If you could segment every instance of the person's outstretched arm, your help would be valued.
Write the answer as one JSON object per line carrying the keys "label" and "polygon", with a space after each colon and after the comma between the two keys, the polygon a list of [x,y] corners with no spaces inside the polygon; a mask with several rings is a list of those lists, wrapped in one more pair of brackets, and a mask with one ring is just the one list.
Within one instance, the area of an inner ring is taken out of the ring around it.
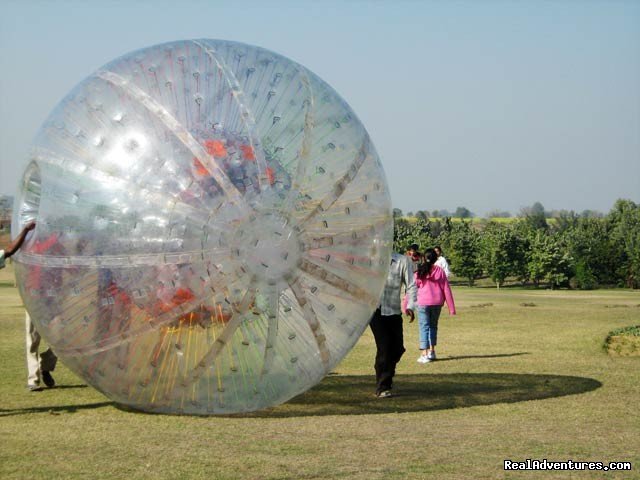
{"label": "person's outstretched arm", "polygon": [[5,250],[5,258],[11,257],[16,251],[20,249],[26,238],[28,232],[33,230],[36,225],[34,221],[30,221],[32,222],[27,223],[20,233],[9,246]]}

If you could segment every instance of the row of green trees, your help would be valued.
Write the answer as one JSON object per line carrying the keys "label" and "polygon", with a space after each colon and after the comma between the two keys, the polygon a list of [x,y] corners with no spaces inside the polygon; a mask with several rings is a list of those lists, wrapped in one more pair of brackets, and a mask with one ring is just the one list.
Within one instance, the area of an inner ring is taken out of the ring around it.
{"label": "row of green trees", "polygon": [[471,286],[478,278],[489,277],[499,288],[509,278],[525,284],[544,285],[554,288],[563,287],[591,289],[601,286],[621,286],[640,289],[640,204],[620,199],[609,213],[601,217],[583,216],[567,211],[549,223],[542,211],[532,211],[523,217],[508,222],[479,224],[468,221],[454,222],[449,218],[433,221],[419,217],[413,221],[403,218],[395,218],[394,249],[402,253],[413,243],[418,243],[422,249],[441,244],[455,276],[466,279]]}

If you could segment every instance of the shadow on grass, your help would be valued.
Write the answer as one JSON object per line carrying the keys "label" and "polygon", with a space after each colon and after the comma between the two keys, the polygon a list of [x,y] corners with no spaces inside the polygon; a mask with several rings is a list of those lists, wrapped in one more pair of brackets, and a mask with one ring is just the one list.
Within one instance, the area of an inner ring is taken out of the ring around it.
{"label": "shadow on grass", "polygon": [[375,380],[373,376],[329,376],[314,388],[278,407],[239,416],[246,417],[282,417],[397,413],[438,410],[546,399],[589,392],[602,386],[601,382],[590,378],[554,375],[471,373],[452,374],[416,374],[396,375],[394,385],[394,397],[379,399],[374,396]]}
{"label": "shadow on grass", "polygon": [[[602,386],[601,382],[590,378],[553,375],[474,373],[452,374],[408,374],[395,376],[394,397],[379,399],[373,395],[375,380],[373,376],[344,375],[329,375],[319,385],[279,406],[252,413],[223,416],[234,418],[278,418],[335,415],[358,415],[430,411],[546,399],[589,392]],[[113,406],[121,410],[132,412],[137,411],[114,402],[106,401],[87,404],[0,409],[0,417],[38,413],[48,413],[54,415]]]}
{"label": "shadow on grass", "polygon": [[53,388],[58,389],[73,389],[88,388],[88,385],[84,384],[63,385],[60,385],[56,384]]}
{"label": "shadow on grass", "polygon": [[442,357],[438,357],[438,362],[444,361],[459,360],[469,359],[488,358],[494,358],[511,357],[525,355],[529,355],[529,352],[518,352],[520,353],[498,354],[476,355],[454,356]]}
{"label": "shadow on grass", "polygon": [[33,407],[14,409],[4,409],[0,408],[0,418],[8,416],[21,415],[39,413],[48,413],[54,415],[65,413],[75,413],[81,410],[88,410],[106,407],[115,405],[114,402],[99,402],[95,403],[73,405],[53,406]]}

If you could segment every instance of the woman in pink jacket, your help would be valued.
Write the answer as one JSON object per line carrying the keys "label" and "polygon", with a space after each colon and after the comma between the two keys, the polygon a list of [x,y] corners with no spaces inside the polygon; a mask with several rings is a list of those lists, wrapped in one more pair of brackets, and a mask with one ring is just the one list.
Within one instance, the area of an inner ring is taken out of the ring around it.
{"label": "woman in pink jacket", "polygon": [[416,360],[420,363],[426,363],[436,360],[435,347],[437,343],[437,337],[438,321],[443,305],[446,301],[450,314],[455,315],[455,306],[450,286],[445,273],[439,266],[435,265],[438,257],[433,249],[427,249],[424,255],[424,261],[419,267],[415,275],[415,281],[417,290],[418,320],[421,356]]}

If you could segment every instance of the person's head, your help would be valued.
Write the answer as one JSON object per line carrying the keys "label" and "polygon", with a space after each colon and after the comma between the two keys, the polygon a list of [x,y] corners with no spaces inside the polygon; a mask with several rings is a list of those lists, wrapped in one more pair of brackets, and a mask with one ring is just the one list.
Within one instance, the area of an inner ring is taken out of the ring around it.
{"label": "person's head", "polygon": [[424,278],[429,275],[433,266],[437,260],[438,257],[434,249],[429,248],[425,252],[423,258],[423,262],[418,268],[418,278]]}
{"label": "person's head", "polygon": [[435,264],[438,258],[438,254],[436,250],[436,248],[430,248],[426,250],[424,256],[426,264],[427,263]]}
{"label": "person's head", "polygon": [[440,246],[435,246],[433,249],[435,253],[437,256],[438,257],[442,256],[442,251]]}
{"label": "person's head", "polygon": [[421,255],[419,249],[419,245],[414,243],[409,248],[407,252],[407,255],[412,258],[413,261],[417,261],[420,259]]}

